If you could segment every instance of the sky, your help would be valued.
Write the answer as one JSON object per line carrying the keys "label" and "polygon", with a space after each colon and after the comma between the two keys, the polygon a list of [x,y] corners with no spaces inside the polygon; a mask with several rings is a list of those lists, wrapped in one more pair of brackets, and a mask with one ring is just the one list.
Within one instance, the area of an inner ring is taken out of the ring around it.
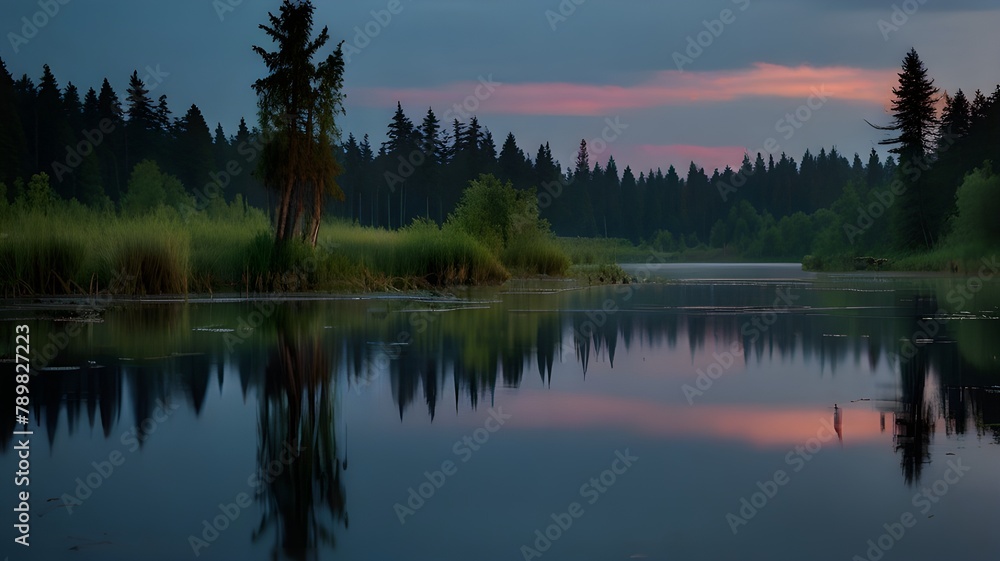
{"label": "sky", "polygon": [[[991,92],[1000,80],[1000,4],[994,0],[376,0],[316,1],[316,26],[329,26],[332,42],[344,40],[346,111],[340,122],[344,137],[369,135],[374,148],[382,142],[397,101],[417,124],[431,107],[443,122],[475,116],[492,132],[498,149],[510,131],[531,157],[545,141],[564,168],[572,165],[581,139],[588,140],[591,165],[613,156],[620,171],[629,165],[636,172],[675,165],[683,175],[692,159],[707,171],[738,165],[745,152],[800,157],[805,150],[835,147],[849,158],[859,152],[864,160],[884,134],[865,123],[889,124],[891,93],[905,53],[915,47],[941,91]],[[273,48],[258,26],[279,8],[280,0],[4,0],[0,5],[0,54],[15,79],[26,73],[36,81],[48,63],[62,88],[70,81],[84,92],[107,78],[123,100],[131,71],[137,70],[155,97],[165,94],[176,118],[196,103],[213,129],[218,122],[230,136],[241,118],[256,122],[256,98],[249,85],[266,71],[251,45]]]}

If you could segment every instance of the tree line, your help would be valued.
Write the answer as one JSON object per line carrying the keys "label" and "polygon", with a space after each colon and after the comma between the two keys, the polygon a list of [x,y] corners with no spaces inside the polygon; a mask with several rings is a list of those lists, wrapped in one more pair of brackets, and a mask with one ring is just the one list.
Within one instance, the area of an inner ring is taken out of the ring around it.
{"label": "tree line", "polygon": [[[567,167],[553,157],[549,143],[542,144],[529,155],[510,131],[498,148],[493,133],[475,117],[443,123],[430,107],[419,121],[410,120],[400,102],[387,126],[383,144],[373,147],[367,134],[322,147],[334,156],[323,163],[335,184],[317,189],[344,194],[321,203],[327,213],[367,227],[397,229],[419,218],[444,223],[456,207],[469,181],[488,173],[522,191],[535,190],[542,216],[559,236],[623,238],[669,250],[703,245],[732,249],[748,256],[798,258],[807,253],[863,252],[884,249],[913,251],[931,248],[946,236],[956,215],[958,189],[966,175],[997,155],[1000,144],[1000,86],[991,94],[939,94],[914,50],[905,57],[893,105],[893,123],[874,127],[890,132],[890,156],[883,161],[876,150],[848,158],[834,147],[805,152],[798,160],[785,154],[747,154],[739,167],[707,172],[692,161],[686,169],[621,170],[613,157],[592,163],[586,141],[581,141],[576,159]],[[155,99],[137,71],[130,76],[123,103],[107,80],[82,94],[75,84],[60,86],[48,65],[37,84],[26,75],[14,80],[0,59],[0,181],[7,185],[7,199],[14,200],[32,174],[47,172],[56,195],[102,209],[121,206],[133,168],[148,159],[175,178],[195,201],[211,191],[223,202],[236,198],[274,213],[275,189],[265,190],[261,177],[268,178],[268,134],[240,120],[235,134],[227,135],[219,123],[212,132],[196,104],[174,119],[165,94]],[[285,83],[279,61],[273,63],[272,74],[254,87]],[[301,87],[322,78],[317,70]],[[341,79],[335,71],[327,80]]]}

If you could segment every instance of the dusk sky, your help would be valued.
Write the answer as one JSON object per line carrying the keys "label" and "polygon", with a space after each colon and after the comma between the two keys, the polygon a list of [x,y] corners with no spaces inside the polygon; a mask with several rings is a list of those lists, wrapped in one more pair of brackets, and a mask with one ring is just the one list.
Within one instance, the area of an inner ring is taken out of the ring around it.
{"label": "dusk sky", "polygon": [[[581,138],[611,140],[600,154],[601,142],[592,144],[591,164],[614,155],[620,171],[629,164],[636,172],[675,164],[683,174],[692,159],[707,170],[738,164],[744,152],[785,152],[799,161],[803,150],[834,146],[849,158],[856,152],[866,155],[882,135],[864,122],[889,123],[889,101],[903,55],[914,46],[940,89],[991,92],[1000,78],[1000,5],[994,0],[821,1],[815,0],[726,0],[659,2],[648,0],[516,0],[494,1],[426,0],[359,0],[348,2],[317,2],[316,24],[329,26],[334,42],[343,39],[350,58],[345,75],[347,115],[341,119],[343,136],[369,134],[376,149],[398,101],[417,124],[431,106],[441,118],[463,117],[451,107],[465,102],[493,134],[498,150],[509,130],[531,157],[546,140],[564,167],[570,165]],[[50,0],[59,10],[53,17],[38,15],[47,0],[8,0],[0,4],[1,54],[14,78],[26,73],[37,81],[46,62],[63,87],[71,80],[83,93],[107,77],[123,100],[128,77],[135,68],[156,96],[166,94],[175,118],[197,103],[213,129],[218,121],[231,136],[241,116],[255,124],[256,99],[249,85],[266,71],[250,45],[272,48],[257,26],[281,4],[276,0],[175,0],[170,2]],[[22,19],[48,21],[33,35]]]}

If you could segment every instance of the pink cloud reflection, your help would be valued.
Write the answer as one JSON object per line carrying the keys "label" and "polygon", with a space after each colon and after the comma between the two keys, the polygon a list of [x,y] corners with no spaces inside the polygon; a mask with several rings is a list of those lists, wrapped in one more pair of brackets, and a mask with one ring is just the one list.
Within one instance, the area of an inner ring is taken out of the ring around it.
{"label": "pink cloud reflection", "polygon": [[[534,429],[623,429],[657,437],[727,440],[746,443],[758,447],[789,447],[805,443],[810,438],[828,435],[833,422],[833,408],[779,408],[744,405],[700,405],[696,407],[683,404],[664,405],[645,400],[580,394],[560,394],[528,392],[519,395],[505,407],[505,411],[514,414],[508,424],[512,427]],[[842,432],[845,443],[862,443],[878,439],[881,433],[878,412],[864,409],[842,409]]]}

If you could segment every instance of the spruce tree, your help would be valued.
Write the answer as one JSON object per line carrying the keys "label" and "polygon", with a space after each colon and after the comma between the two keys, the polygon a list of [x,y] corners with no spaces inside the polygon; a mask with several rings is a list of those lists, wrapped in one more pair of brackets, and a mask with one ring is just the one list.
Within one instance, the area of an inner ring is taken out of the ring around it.
{"label": "spruce tree", "polygon": [[902,249],[930,248],[933,244],[941,226],[939,212],[933,207],[941,201],[929,192],[929,183],[924,175],[929,165],[938,125],[935,107],[938,91],[915,50],[911,49],[904,58],[898,86],[892,89],[894,96],[892,103],[893,123],[886,126],[873,126],[878,129],[892,132],[892,137],[879,141],[881,145],[891,146],[890,152],[899,156],[900,171],[898,179],[905,183],[905,188],[891,209],[892,228],[896,245]]}

